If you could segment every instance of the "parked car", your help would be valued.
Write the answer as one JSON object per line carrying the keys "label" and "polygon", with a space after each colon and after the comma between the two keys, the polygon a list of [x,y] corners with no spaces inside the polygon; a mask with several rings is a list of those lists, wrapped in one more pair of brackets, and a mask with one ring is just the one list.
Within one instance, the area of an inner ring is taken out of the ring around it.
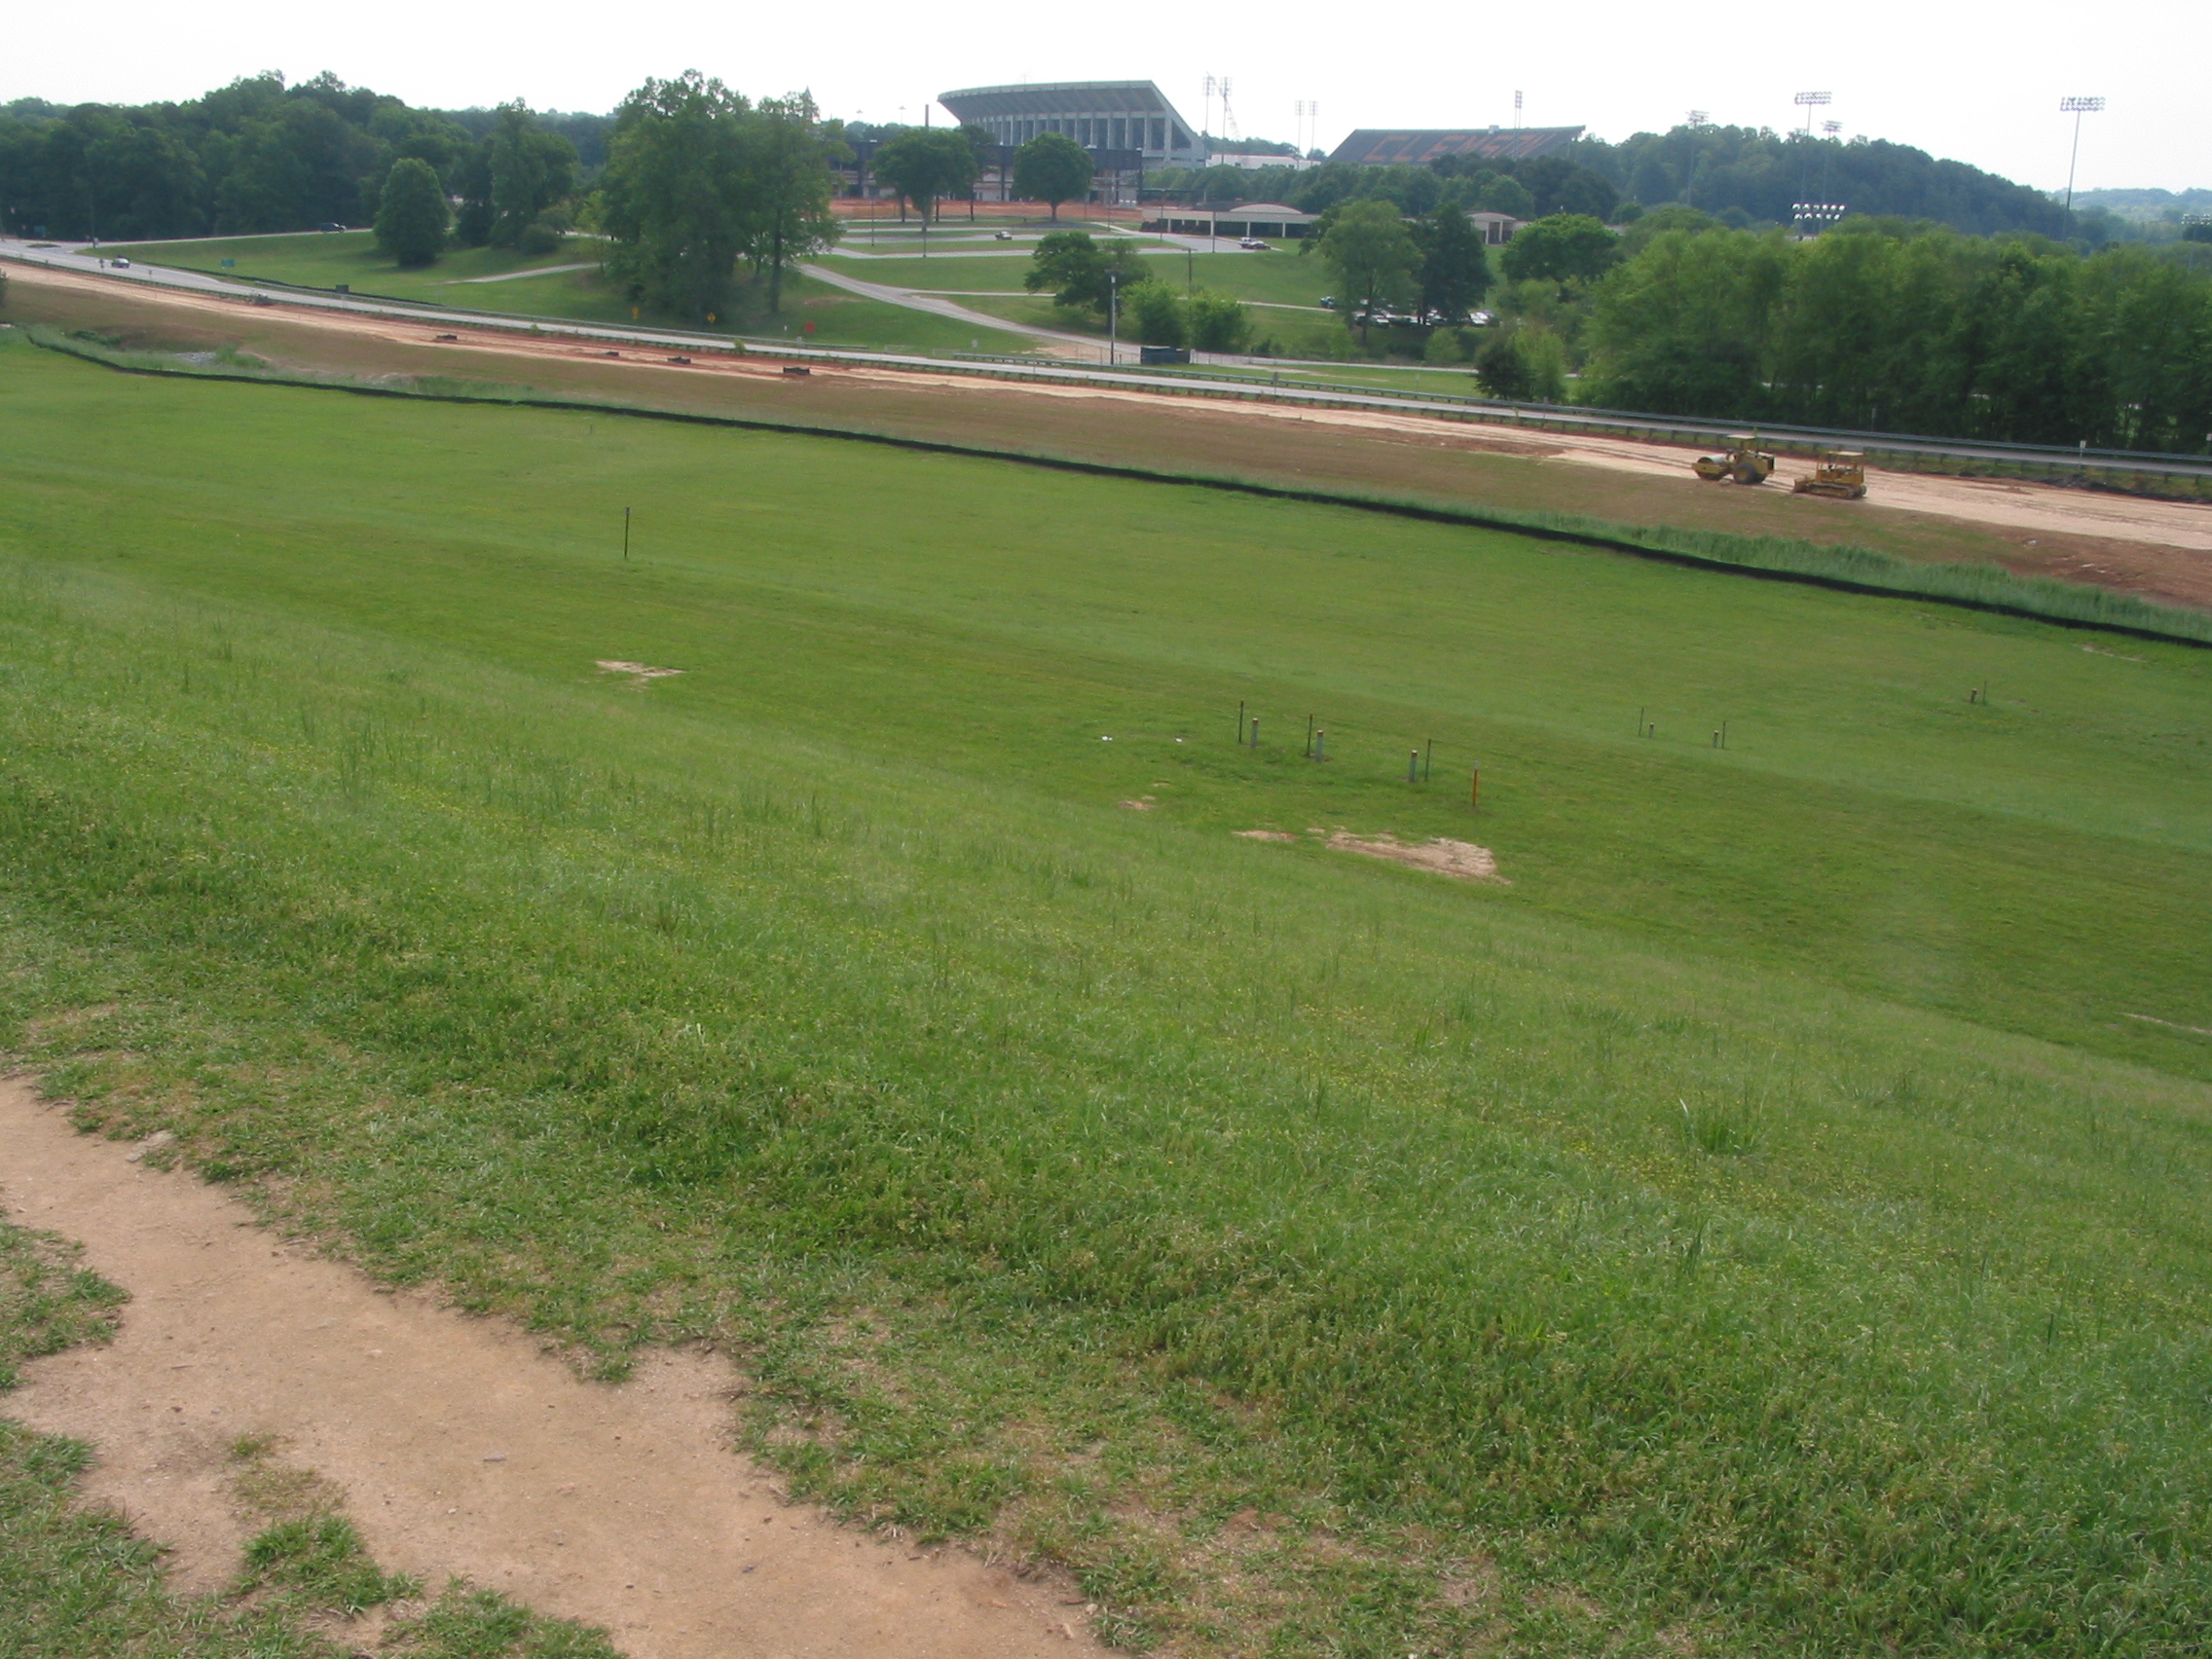
{"label": "parked car", "polygon": [[1001,230],[995,233],[994,240],[1000,241],[1011,241],[1015,239],[1011,231]]}
{"label": "parked car", "polygon": [[318,230],[324,233],[331,233],[344,232],[348,227],[335,222],[323,222],[318,226]]}
{"label": "parked car", "polygon": [[1265,251],[1270,250],[1270,244],[1258,238],[1247,237],[1240,240],[1239,246],[1243,250]]}
{"label": "parked car", "polygon": [[132,266],[129,257],[115,257],[108,262],[112,269],[129,269]]}
{"label": "parked car", "polygon": [[1338,299],[1332,295],[1323,295],[1318,302],[1322,309],[1332,311],[1336,310],[1338,306]]}

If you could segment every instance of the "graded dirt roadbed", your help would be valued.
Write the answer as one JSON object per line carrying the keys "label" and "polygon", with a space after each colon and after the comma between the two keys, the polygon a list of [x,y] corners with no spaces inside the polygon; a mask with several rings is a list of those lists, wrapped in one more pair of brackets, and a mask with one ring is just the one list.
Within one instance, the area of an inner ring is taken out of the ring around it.
{"label": "graded dirt roadbed", "polygon": [[[565,373],[588,375],[602,396],[675,379],[743,390],[754,415],[762,396],[780,405],[773,414],[799,421],[819,419],[833,396],[850,406],[837,418],[956,441],[998,442],[992,408],[1117,409],[1133,415],[1142,430],[1102,437],[1165,445],[1160,460],[1328,479],[1309,443],[1355,440],[1588,470],[1592,486],[1558,504],[1633,522],[1704,523],[1739,531],[1853,539],[1875,519],[1922,524],[1940,541],[1944,523],[1989,533],[1981,546],[1933,556],[1995,557],[2009,569],[2127,590],[2200,607],[2212,607],[2212,506],[2041,484],[1869,469],[1875,495],[1870,502],[1838,503],[1788,495],[1788,466],[1761,491],[1696,483],[1687,468],[1696,448],[1619,437],[1522,430],[1420,415],[1015,380],[846,363],[816,365],[810,381],[786,378],[776,357],[702,350],[685,365],[667,361],[676,351],[484,327],[413,323],[379,315],[297,307],[246,308],[232,300],[172,289],[119,286],[86,275],[11,266],[20,286],[210,322],[281,321],[302,331],[387,350],[395,367],[434,356],[499,359],[561,363]],[[1435,490],[1445,482],[1385,461],[1373,486]],[[1063,420],[1042,440],[1078,455],[1090,447]],[[1638,498],[1625,512],[1621,488]],[[1274,434],[1252,443],[1235,434]]]}
{"label": "graded dirt roadbed", "polygon": [[259,1227],[244,1206],[193,1176],[129,1161],[130,1146],[78,1133],[22,1080],[0,1081],[0,1199],[10,1220],[82,1241],[88,1267],[130,1293],[116,1340],[33,1361],[0,1410],[42,1430],[87,1440],[96,1454],[85,1495],[119,1507],[142,1534],[171,1546],[170,1578],[184,1588],[214,1589],[237,1574],[245,1531],[223,1493],[231,1444],[244,1434],[276,1435],[281,1459],[339,1483],[369,1550],[384,1568],[418,1574],[432,1591],[456,1573],[545,1613],[600,1624],[635,1659],[1014,1659],[1096,1649],[1065,1581],[1024,1581],[956,1550],[919,1551],[780,1502],[770,1476],[729,1449],[735,1371],[713,1355],[656,1353],[623,1385],[586,1383],[513,1326],[442,1309],[425,1295],[382,1291],[356,1270],[318,1257]]}

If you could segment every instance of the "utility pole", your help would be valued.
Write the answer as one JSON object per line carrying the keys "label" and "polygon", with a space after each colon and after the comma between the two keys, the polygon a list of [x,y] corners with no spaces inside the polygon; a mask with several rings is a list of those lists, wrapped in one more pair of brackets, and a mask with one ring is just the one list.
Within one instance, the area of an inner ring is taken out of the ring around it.
{"label": "utility pole", "polygon": [[1110,333],[1109,338],[1109,367],[1118,366],[1118,286],[1119,271],[1109,270],[1108,275],[1110,296],[1109,311]]}
{"label": "utility pole", "polygon": [[2076,117],[2065,203],[2067,213],[2071,216],[2083,114],[2105,110],[2107,99],[2103,96],[2066,96],[2061,99],[2060,108],[2062,113],[2073,113]]}

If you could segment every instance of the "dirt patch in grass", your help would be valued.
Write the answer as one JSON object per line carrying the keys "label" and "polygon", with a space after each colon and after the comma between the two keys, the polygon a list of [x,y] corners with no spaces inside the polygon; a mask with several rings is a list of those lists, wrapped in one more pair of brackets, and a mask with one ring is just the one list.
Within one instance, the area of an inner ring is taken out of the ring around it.
{"label": "dirt patch in grass", "polygon": [[1389,835],[1358,836],[1339,830],[1326,838],[1329,847],[1402,864],[1456,878],[1510,885],[1498,872],[1495,857],[1488,848],[1443,836],[1419,843],[1404,843]]}
{"label": "dirt patch in grass", "polygon": [[652,666],[634,661],[604,659],[596,661],[596,667],[606,674],[629,676],[641,687],[654,680],[680,675],[682,671],[678,669]]}
{"label": "dirt patch in grass", "polygon": [[1233,831],[1237,837],[1256,840],[1278,842],[1296,842],[1300,837],[1287,831],[1261,829]]}
{"label": "dirt patch in grass", "polygon": [[169,1577],[182,1588],[220,1590],[277,1547],[261,1528],[276,1514],[316,1549],[327,1543],[312,1527],[339,1497],[374,1563],[435,1586],[456,1573],[542,1612],[601,1626],[635,1659],[716,1659],[865,1653],[884,1659],[1058,1654],[1091,1644],[1063,1609],[1064,1587],[993,1568],[956,1550],[923,1552],[782,1502],[768,1473],[731,1450],[731,1398],[741,1379],[719,1357],[665,1352],[649,1357],[627,1385],[585,1382],[517,1328],[443,1309],[425,1295],[384,1292],[362,1274],[259,1228],[247,1208],[187,1173],[129,1161],[129,1146],[79,1134],[21,1081],[0,1084],[0,1186],[10,1219],[82,1239],[86,1265],[129,1293],[111,1345],[80,1346],[27,1362],[6,1411],[42,1430],[85,1439],[97,1454],[83,1494],[121,1510],[139,1530],[168,1545]]}

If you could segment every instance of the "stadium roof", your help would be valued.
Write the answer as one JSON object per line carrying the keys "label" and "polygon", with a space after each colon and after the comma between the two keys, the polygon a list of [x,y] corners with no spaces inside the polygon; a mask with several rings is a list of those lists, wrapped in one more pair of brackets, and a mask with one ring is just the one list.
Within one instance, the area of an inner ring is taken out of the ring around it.
{"label": "stadium roof", "polygon": [[941,93],[936,99],[963,123],[980,124],[994,119],[1061,116],[1076,108],[1090,114],[1134,114],[1179,116],[1158,88],[1151,81],[1107,81],[1103,82],[1040,83],[965,89]]}
{"label": "stadium roof", "polygon": [[1423,165],[1444,156],[1472,156],[1485,159],[1527,160],[1563,148],[1583,134],[1584,127],[1446,129],[1357,129],[1347,136],[1329,158],[1331,162],[1373,166],[1396,164]]}

